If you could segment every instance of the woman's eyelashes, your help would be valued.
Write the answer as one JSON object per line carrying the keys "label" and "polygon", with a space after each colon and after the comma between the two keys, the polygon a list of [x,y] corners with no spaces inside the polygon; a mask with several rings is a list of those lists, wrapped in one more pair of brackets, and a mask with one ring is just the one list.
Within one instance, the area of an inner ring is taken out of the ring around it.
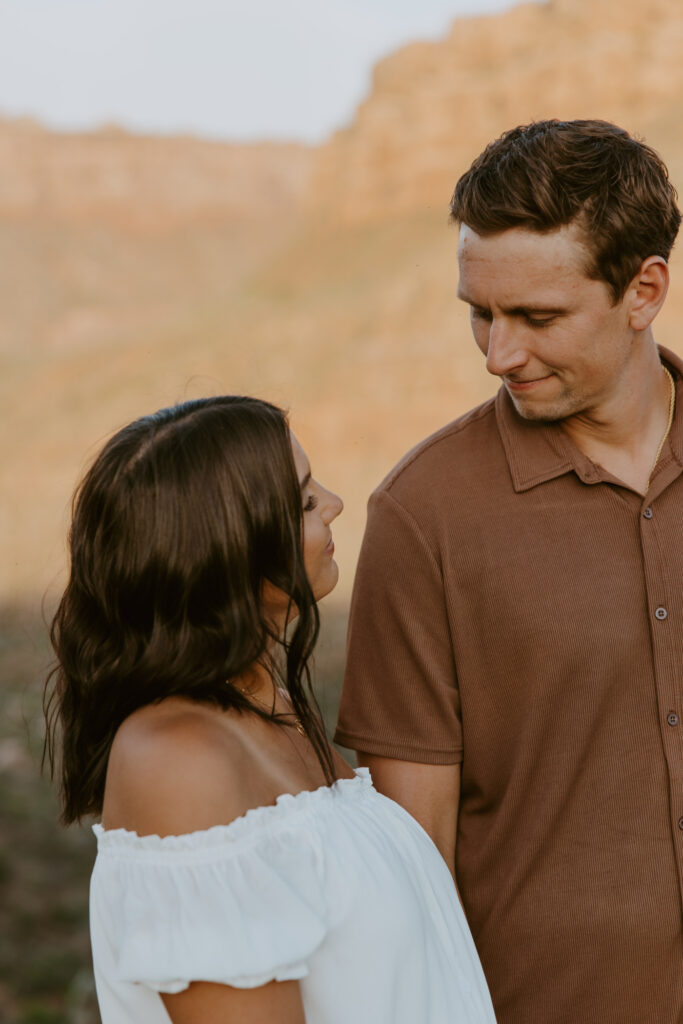
{"label": "woman's eyelashes", "polygon": [[318,498],[316,494],[310,493],[307,497],[303,507],[303,512],[311,511],[316,508],[318,502]]}

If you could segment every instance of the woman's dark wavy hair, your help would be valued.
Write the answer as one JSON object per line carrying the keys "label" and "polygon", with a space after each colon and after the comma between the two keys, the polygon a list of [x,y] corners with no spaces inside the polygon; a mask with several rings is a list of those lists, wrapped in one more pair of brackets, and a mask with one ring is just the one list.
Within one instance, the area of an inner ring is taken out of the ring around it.
{"label": "woman's dark wavy hair", "polygon": [[[138,708],[175,695],[253,713],[287,726],[293,720],[257,705],[230,683],[260,660],[289,692],[292,705],[314,748],[329,783],[334,777],[330,749],[311,689],[308,662],[319,632],[318,610],[305,572],[302,549],[302,502],[285,412],[269,403],[249,397],[222,396],[189,401],[142,418],[125,427],[109,440],[75,492],[70,536],[70,577],[50,629],[57,662],[46,683],[45,706],[48,727],[45,754],[54,775],[57,750],[61,753],[62,820],[68,824],[86,814],[101,814],[108,758],[115,733],[125,718]],[[283,590],[299,612],[284,637],[278,636],[265,617],[261,596],[266,580]]]}
{"label": "woman's dark wavy hair", "polygon": [[668,261],[681,221],[676,191],[669,178],[666,166],[654,150],[618,126],[601,120],[545,120],[514,128],[489,144],[457,183],[450,204],[451,218],[482,235],[494,234],[517,226],[544,233],[574,222],[583,230],[589,259],[586,272],[592,279],[603,280],[609,287],[614,303],[620,301],[645,258],[656,254]]}

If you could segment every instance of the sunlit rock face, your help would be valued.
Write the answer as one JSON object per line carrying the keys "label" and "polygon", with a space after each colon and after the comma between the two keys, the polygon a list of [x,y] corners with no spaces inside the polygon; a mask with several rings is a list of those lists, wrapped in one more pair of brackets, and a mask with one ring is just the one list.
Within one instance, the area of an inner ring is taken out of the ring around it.
{"label": "sunlit rock face", "polygon": [[[370,92],[350,124],[318,149],[290,144],[235,145],[184,138],[143,137],[109,126],[88,134],[54,134],[28,121],[0,121],[0,400],[7,429],[0,431],[0,601],[57,592],[63,573],[68,498],[76,479],[103,437],[140,414],[191,396],[222,391],[263,395],[292,410],[292,421],[321,479],[343,495],[347,507],[335,526],[341,580],[336,600],[347,600],[364,521],[366,496],[404,451],[437,427],[493,393],[496,387],[471,339],[465,310],[456,302],[456,236],[446,219],[453,183],[485,144],[507,128],[539,118],[599,117],[617,121],[661,151],[679,188],[683,192],[683,60],[683,4],[675,0],[596,0],[524,4],[500,15],[458,19],[442,42],[408,46],[378,64]],[[656,325],[656,340],[682,352],[683,266],[674,253],[670,294]]]}
{"label": "sunlit rock face", "polygon": [[681,179],[683,160],[680,100],[683,83],[683,8],[678,0],[627,0],[616,7],[608,0],[553,0],[547,3],[526,3],[499,15],[458,19],[444,41],[409,45],[376,66],[370,94],[346,129],[337,133],[317,155],[312,200],[318,210],[339,222],[355,222],[443,203],[456,176],[491,139],[513,125],[544,118],[600,117],[623,125],[663,151]]}

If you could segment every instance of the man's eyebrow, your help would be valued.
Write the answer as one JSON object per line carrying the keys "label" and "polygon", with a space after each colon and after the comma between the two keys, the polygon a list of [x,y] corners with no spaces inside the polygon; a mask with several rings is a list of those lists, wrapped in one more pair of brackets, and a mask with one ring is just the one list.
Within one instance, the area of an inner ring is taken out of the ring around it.
{"label": "man's eyebrow", "polygon": [[521,316],[530,314],[537,315],[558,315],[567,311],[564,307],[539,306],[529,305],[520,306],[511,308],[505,311],[510,315],[517,316]]}
{"label": "man's eyebrow", "polygon": [[[522,316],[530,314],[537,315],[560,315],[566,312],[566,307],[561,307],[529,304],[509,308],[503,307],[503,311],[507,314],[513,316]],[[482,306],[469,297],[466,292],[458,289],[457,298],[475,309],[484,310],[487,308]]]}
{"label": "man's eyebrow", "polygon": [[300,482],[300,489],[303,490],[309,483],[311,479],[311,472],[310,467],[309,469],[303,478]]}

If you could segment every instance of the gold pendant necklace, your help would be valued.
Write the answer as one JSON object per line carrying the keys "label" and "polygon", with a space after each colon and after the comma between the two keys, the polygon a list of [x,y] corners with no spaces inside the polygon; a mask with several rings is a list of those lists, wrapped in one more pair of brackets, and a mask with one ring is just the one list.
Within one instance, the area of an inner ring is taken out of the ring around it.
{"label": "gold pendant necklace", "polygon": [[[291,724],[302,737],[308,736],[301,720],[296,713],[292,712],[279,712],[277,717],[292,718],[292,722],[286,724]],[[259,704],[267,710],[268,704],[256,696],[240,688],[238,688],[243,695]],[[289,696],[285,690],[280,687],[276,687],[282,698],[289,701]],[[274,714],[274,704],[271,710],[271,714]]]}
{"label": "gold pendant necklace", "polygon": [[[299,735],[306,738],[307,734],[302,722],[298,715],[293,710],[292,712],[282,713],[293,719],[293,724]],[[289,703],[290,700],[288,692],[279,686],[278,689],[283,699]]]}

